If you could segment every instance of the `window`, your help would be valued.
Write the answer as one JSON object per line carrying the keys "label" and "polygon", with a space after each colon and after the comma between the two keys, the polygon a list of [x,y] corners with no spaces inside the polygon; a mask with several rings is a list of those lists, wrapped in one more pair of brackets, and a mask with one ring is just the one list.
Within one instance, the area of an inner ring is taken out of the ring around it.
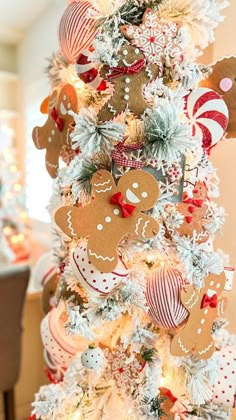
{"label": "window", "polygon": [[48,94],[49,90],[47,81],[41,80],[31,85],[26,94],[26,131],[27,139],[26,148],[27,146],[26,155],[26,188],[27,206],[30,217],[41,221],[48,222],[50,221],[50,216],[48,212],[47,207],[52,191],[52,181],[45,167],[45,149],[41,150],[36,149],[32,139],[32,131],[35,126],[42,126],[46,120],[47,116],[40,113],[40,105],[43,100]]}

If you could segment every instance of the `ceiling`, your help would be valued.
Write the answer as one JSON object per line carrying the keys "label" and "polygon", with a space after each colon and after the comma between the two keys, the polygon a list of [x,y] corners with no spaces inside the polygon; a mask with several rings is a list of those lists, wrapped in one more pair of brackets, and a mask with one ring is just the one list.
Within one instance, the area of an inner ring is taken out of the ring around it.
{"label": "ceiling", "polygon": [[45,9],[55,0],[0,0],[0,42],[17,43],[22,39],[24,32]]}

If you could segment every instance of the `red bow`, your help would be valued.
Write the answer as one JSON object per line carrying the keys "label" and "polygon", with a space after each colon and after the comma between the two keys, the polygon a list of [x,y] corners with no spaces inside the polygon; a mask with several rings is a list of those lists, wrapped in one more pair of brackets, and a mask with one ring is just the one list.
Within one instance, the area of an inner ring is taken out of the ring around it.
{"label": "red bow", "polygon": [[132,64],[131,66],[127,67],[110,67],[109,70],[110,71],[114,72],[112,73],[107,75],[108,80],[109,79],[112,79],[120,76],[121,75],[133,75],[139,73],[139,71],[141,71],[145,64],[145,60],[144,59],[140,59]]}
{"label": "red bow", "polygon": [[197,207],[201,208],[203,206],[204,200],[200,199],[195,199],[189,198],[187,199],[186,199],[182,202],[186,203],[191,204]]}
{"label": "red bow", "polygon": [[163,387],[161,388],[160,389],[164,395],[168,398],[174,403],[178,400],[172,393],[168,388]]}
{"label": "red bow", "polygon": [[122,194],[121,192],[118,192],[112,196],[110,200],[110,204],[115,204],[119,205],[122,211],[122,217],[125,218],[130,217],[133,213],[136,207],[132,205],[124,203],[123,199]]}
{"label": "red bow", "polygon": [[54,106],[51,112],[51,116],[55,122],[57,126],[59,131],[62,132],[64,127],[64,123],[62,119],[58,115],[58,113],[55,107]]}
{"label": "red bow", "polygon": [[217,294],[215,294],[211,297],[209,297],[206,293],[203,297],[201,305],[201,309],[203,309],[207,307],[208,306],[210,306],[212,308],[216,308],[217,306],[218,301]]}

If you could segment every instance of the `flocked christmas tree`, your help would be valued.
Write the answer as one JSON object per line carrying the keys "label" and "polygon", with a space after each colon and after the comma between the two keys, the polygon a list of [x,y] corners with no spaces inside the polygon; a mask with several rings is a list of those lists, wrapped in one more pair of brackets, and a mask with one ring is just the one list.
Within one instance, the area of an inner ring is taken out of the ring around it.
{"label": "flocked christmas tree", "polygon": [[211,200],[219,194],[217,173],[209,159],[211,150],[222,138],[234,136],[235,129],[232,106],[232,91],[235,81],[233,72],[234,58],[229,66],[221,62],[212,68],[195,63],[201,51],[214,40],[214,29],[222,19],[221,10],[228,5],[224,0],[102,0],[79,1],[69,3],[60,22],[59,37],[61,51],[51,59],[47,70],[52,87],[48,100],[43,103],[49,115],[45,125],[34,129],[32,137],[37,148],[46,150],[46,169],[55,180],[53,196],[49,208],[54,221],[53,232],[55,239],[54,266],[43,263],[44,307],[53,306],[42,322],[41,331],[48,371],[52,384],[41,388],[35,399],[32,416],[38,419],[165,419],[227,419],[234,404],[236,361],[235,339],[226,330],[225,312],[228,291],[232,286],[233,269],[224,267],[223,253],[214,250],[214,239],[224,223],[225,211]]}
{"label": "flocked christmas tree", "polygon": [[15,151],[13,145],[14,135],[14,131],[9,124],[8,119],[2,118],[0,121],[0,264],[4,265],[7,263],[18,262],[27,259],[29,256],[29,227],[28,218],[25,206],[25,197],[23,188],[21,184],[20,175],[16,162]]}

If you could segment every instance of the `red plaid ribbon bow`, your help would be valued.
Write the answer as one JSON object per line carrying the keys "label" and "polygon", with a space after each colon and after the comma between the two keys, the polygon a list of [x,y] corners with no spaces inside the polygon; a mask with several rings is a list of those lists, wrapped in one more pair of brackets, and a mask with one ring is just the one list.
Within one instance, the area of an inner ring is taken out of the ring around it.
{"label": "red plaid ribbon bow", "polygon": [[130,159],[129,158],[125,156],[125,152],[129,152],[133,151],[140,150],[142,147],[141,143],[129,144],[125,145],[124,143],[126,139],[125,138],[122,142],[118,143],[115,149],[111,152],[111,156],[114,161],[118,166],[123,167],[127,167],[131,168],[140,169],[144,166],[144,162],[137,161]]}
{"label": "red plaid ribbon bow", "polygon": [[57,126],[59,131],[62,132],[64,127],[64,123],[62,119],[58,115],[58,113],[55,107],[54,106],[51,112],[51,116],[55,122]]}
{"label": "red plaid ribbon bow", "polygon": [[216,308],[217,306],[218,301],[217,294],[215,294],[211,297],[209,297],[206,293],[203,297],[201,305],[201,309],[203,309],[207,307],[208,306],[210,306],[212,308]]}
{"label": "red plaid ribbon bow", "polygon": [[140,59],[133,63],[131,66],[127,67],[110,67],[108,71],[113,72],[109,74],[108,72],[107,77],[108,79],[112,79],[118,77],[122,75],[133,75],[139,73],[143,68],[145,64],[145,60],[144,59]]}
{"label": "red plaid ribbon bow", "polygon": [[118,192],[112,196],[110,200],[110,204],[119,205],[121,209],[122,213],[122,217],[125,218],[130,217],[133,213],[134,212],[136,207],[132,205],[124,203],[122,193],[120,192]]}

